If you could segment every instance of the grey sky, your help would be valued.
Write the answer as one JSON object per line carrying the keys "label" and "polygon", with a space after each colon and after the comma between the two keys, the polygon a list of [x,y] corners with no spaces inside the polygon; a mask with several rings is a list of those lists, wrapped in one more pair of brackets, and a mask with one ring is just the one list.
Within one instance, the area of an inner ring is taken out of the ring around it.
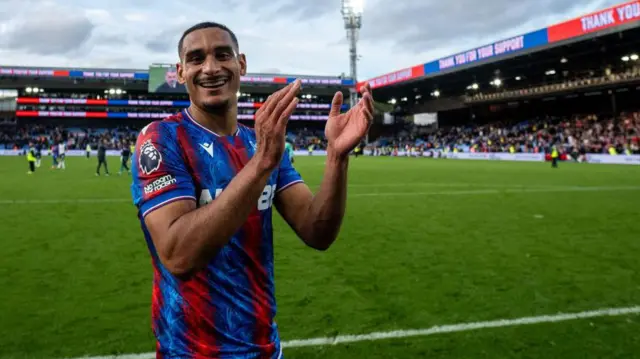
{"label": "grey sky", "polygon": [[[250,72],[278,71],[290,74],[338,75],[349,70],[348,52],[340,10],[340,0],[195,0],[187,1],[149,0],[112,0],[101,2],[82,0],[0,0],[0,66],[5,65],[146,68],[153,62],[177,62],[176,45],[182,30],[197,22],[207,20],[225,23],[237,33],[242,53],[246,53]],[[361,80],[425,62],[555,23],[619,3],[613,0],[521,0],[517,2],[506,0],[458,0],[454,1],[410,0],[367,0],[359,45],[359,76]]]}

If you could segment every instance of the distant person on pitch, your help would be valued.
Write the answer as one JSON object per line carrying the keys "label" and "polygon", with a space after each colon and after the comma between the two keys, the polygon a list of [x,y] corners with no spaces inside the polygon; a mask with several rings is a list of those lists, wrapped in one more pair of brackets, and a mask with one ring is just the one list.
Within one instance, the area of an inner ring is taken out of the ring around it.
{"label": "distant person on pitch", "polygon": [[36,150],[33,144],[33,142],[29,142],[29,148],[27,149],[26,156],[29,166],[29,170],[26,174],[33,174],[35,171],[37,158],[36,157]]}
{"label": "distant person on pitch", "polygon": [[558,168],[559,154],[559,152],[556,145],[552,145],[551,150],[552,168]]}
{"label": "distant person on pitch", "polygon": [[106,140],[101,140],[103,141],[99,141],[97,153],[98,164],[96,172],[96,176],[100,176],[100,170],[103,165],[104,167],[106,176],[109,176],[109,172],[106,159]]}
{"label": "distant person on pitch", "polygon": [[62,140],[61,140],[58,145],[58,163],[57,168],[60,169],[66,169],[66,161],[65,163],[66,155],[66,143]]}
{"label": "distant person on pitch", "polygon": [[42,151],[43,144],[39,141],[38,141],[35,146],[35,151],[36,149],[35,155],[36,153],[36,160],[35,165],[38,169],[41,165]]}
{"label": "distant person on pitch", "polygon": [[51,150],[52,160],[52,165],[51,169],[55,169],[58,168],[58,145],[54,143],[51,147],[50,152]]}
{"label": "distant person on pitch", "polygon": [[288,141],[286,141],[285,144],[285,150],[288,155],[290,159],[291,163],[294,163],[294,149],[292,144]]}
{"label": "distant person on pitch", "polygon": [[132,172],[133,182],[131,190],[153,265],[152,319],[158,357],[167,359],[202,358],[282,358],[282,348],[278,328],[274,319],[276,312],[272,226],[272,206],[276,208],[305,244],[319,250],[327,250],[338,236],[345,210],[349,153],[367,133],[373,116],[373,101],[368,84],[364,87],[361,101],[346,113],[339,113],[343,102],[341,91],[335,94],[325,130],[328,143],[324,177],[315,196],[293,167],[285,147],[286,126],[297,105],[301,84],[299,79],[271,95],[255,114],[254,129],[238,124],[237,95],[241,77],[247,72],[247,61],[233,32],[225,26],[215,23],[200,23],[185,31],[178,45],[178,80],[188,88],[191,106],[164,120],[152,122],[140,132],[134,153]]}
{"label": "distant person on pitch", "polygon": [[121,175],[125,169],[127,173],[130,174],[130,170],[128,166],[129,158],[131,154],[131,152],[130,148],[126,142],[124,142],[123,144],[122,142],[121,157],[121,164],[120,169],[118,174]]}

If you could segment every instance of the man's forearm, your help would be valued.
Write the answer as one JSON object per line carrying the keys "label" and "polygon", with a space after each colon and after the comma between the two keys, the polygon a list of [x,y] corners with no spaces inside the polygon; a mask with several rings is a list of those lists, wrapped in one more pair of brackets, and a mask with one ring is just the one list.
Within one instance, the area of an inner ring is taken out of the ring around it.
{"label": "man's forearm", "polygon": [[183,272],[206,264],[215,253],[228,242],[246,221],[252,210],[256,208],[258,200],[262,193],[269,177],[269,172],[260,168],[258,158],[249,162],[228,185],[222,193],[213,201],[207,205],[187,213],[177,219],[170,227],[169,231],[174,244],[171,252],[177,266]]}
{"label": "man's forearm", "polygon": [[340,157],[334,155],[330,152],[328,152],[324,175],[320,188],[314,197],[306,213],[305,224],[302,234],[302,238],[306,244],[316,249],[323,250],[327,250],[335,240],[340,230],[346,207],[347,185],[348,156]]}

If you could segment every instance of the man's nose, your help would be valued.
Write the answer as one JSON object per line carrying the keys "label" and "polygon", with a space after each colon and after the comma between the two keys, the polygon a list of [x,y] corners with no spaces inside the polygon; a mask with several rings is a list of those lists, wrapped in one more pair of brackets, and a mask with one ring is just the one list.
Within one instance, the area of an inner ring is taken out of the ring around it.
{"label": "man's nose", "polygon": [[221,68],[221,64],[212,56],[208,56],[203,65],[203,72],[211,74],[217,73]]}

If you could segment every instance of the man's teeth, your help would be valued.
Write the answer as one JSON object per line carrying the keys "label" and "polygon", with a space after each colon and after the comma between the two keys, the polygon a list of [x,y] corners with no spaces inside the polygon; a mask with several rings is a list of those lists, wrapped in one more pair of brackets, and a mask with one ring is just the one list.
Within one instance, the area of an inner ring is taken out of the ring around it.
{"label": "man's teeth", "polygon": [[202,82],[200,85],[203,87],[208,88],[218,87],[223,85],[228,81],[225,79],[218,79],[220,80]]}

